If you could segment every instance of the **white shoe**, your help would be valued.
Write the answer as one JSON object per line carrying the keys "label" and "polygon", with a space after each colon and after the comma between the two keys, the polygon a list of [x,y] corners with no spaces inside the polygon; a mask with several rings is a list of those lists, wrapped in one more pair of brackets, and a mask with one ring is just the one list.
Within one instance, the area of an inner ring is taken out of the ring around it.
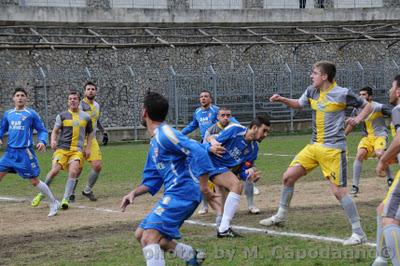
{"label": "white shoe", "polygon": [[57,215],[58,210],[60,207],[60,202],[56,200],[55,201],[54,203],[50,203],[50,211],[48,215],[48,217],[52,217],[56,215]]}
{"label": "white shoe", "polygon": [[365,234],[363,235],[359,235],[355,233],[353,233],[350,238],[346,239],[343,243],[343,245],[347,246],[348,245],[357,245],[365,243],[367,240],[367,238]]}
{"label": "white shoe", "polygon": [[253,189],[253,194],[255,195],[259,195],[260,193],[260,191],[254,184]]}
{"label": "white shoe", "polygon": [[387,266],[388,264],[387,260],[384,257],[378,256],[371,265],[372,266]]}
{"label": "white shoe", "polygon": [[273,215],[272,217],[259,221],[259,224],[266,226],[279,225],[284,223],[285,222],[284,219],[280,218],[276,215]]}
{"label": "white shoe", "polygon": [[208,207],[203,207],[205,206],[201,207],[201,208],[198,212],[199,215],[203,215],[208,213]]}
{"label": "white shoe", "polygon": [[252,214],[258,214],[260,213],[260,209],[253,205],[253,206],[248,207],[249,213]]}

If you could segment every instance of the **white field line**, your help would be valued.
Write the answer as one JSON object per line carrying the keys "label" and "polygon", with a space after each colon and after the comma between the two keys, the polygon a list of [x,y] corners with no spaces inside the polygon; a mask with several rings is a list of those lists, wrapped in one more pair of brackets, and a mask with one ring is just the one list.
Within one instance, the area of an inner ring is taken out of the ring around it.
{"label": "white field line", "polygon": [[[332,242],[339,243],[343,244],[344,240],[339,238],[333,237],[327,237],[301,233],[289,232],[270,230],[263,229],[243,226],[232,226],[233,229],[251,232],[258,233],[265,233],[269,235],[280,236],[285,236],[298,238],[315,240],[325,242]],[[92,207],[81,205],[75,205],[76,208],[83,209],[91,209],[102,212],[113,213],[121,213],[121,211],[110,209],[104,208]],[[189,224],[210,227],[216,227],[215,223],[209,223],[193,220],[186,220],[185,223]],[[0,201],[23,202],[29,201],[27,199],[8,197],[4,197],[0,196]],[[368,242],[364,244],[371,247],[376,247],[375,243]]]}

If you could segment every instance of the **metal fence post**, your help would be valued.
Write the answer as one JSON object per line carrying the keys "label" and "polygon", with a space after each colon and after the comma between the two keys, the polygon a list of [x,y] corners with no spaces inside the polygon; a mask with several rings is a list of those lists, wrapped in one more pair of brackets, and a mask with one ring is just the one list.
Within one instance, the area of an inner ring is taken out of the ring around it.
{"label": "metal fence post", "polygon": [[170,66],[170,70],[172,77],[172,84],[173,88],[172,89],[174,96],[174,102],[175,120],[175,127],[179,126],[178,125],[179,110],[178,103],[178,93],[176,83],[176,76],[177,76],[176,72],[173,67],[174,66]]}
{"label": "metal fence post", "polygon": [[253,120],[256,116],[256,108],[255,91],[255,73],[253,69],[249,63],[248,66],[248,67],[250,71],[251,77],[252,94],[252,104]]}
{"label": "metal fence post", "polygon": [[[293,96],[293,74],[291,69],[287,63],[285,63],[285,67],[289,73],[289,85],[290,83],[289,90],[289,96],[292,100]],[[293,132],[294,130],[294,112],[293,108],[290,108],[290,131]]]}
{"label": "metal fence post", "polygon": [[357,66],[359,67],[362,72],[361,80],[362,82],[362,86],[365,86],[365,70],[361,63],[358,61],[356,61]]}
{"label": "metal fence post", "polygon": [[211,64],[209,67],[209,68],[212,74],[213,80],[213,94],[214,94],[213,96],[214,104],[217,104],[217,97],[218,99],[217,94],[217,74],[213,67],[212,66]]}
{"label": "metal fence post", "polygon": [[[138,128],[137,130],[138,125],[137,124],[138,120],[137,116],[138,116],[139,111],[137,107],[138,101],[138,97],[139,91],[138,93],[134,93],[133,98],[134,96],[133,103],[133,108],[134,126],[134,139],[135,141],[138,140]],[[132,83],[133,89],[135,92],[135,75],[133,69],[132,70],[131,66],[128,66],[128,70],[132,78]]]}
{"label": "metal fence post", "polygon": [[42,67],[39,67],[39,71],[43,79],[44,92],[45,110],[45,126],[47,130],[48,128],[48,102],[47,85],[47,78],[45,73]]}
{"label": "metal fence post", "polygon": [[88,67],[85,67],[85,71],[88,78],[90,81],[92,78],[92,76],[90,71]]}

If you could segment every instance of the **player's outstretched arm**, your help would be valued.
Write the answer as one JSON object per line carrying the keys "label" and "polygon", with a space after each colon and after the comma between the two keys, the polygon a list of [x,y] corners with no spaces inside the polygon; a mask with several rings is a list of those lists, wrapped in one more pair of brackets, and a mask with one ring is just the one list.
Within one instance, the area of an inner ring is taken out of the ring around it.
{"label": "player's outstretched arm", "polygon": [[372,107],[371,103],[367,103],[363,108],[361,112],[355,117],[351,117],[346,120],[346,125],[349,125],[354,127],[358,125],[361,122],[367,118],[369,114],[373,111],[373,107]]}
{"label": "player's outstretched arm", "polygon": [[149,188],[147,186],[143,185],[139,185],[139,186],[129,193],[123,197],[120,207],[122,212],[124,212],[129,204],[132,204],[135,198],[149,192]]}
{"label": "player's outstretched arm", "polygon": [[269,102],[280,102],[284,104],[289,107],[293,108],[298,109],[302,107],[297,99],[292,99],[284,97],[278,94],[275,94],[271,96],[269,100],[271,101]]}
{"label": "player's outstretched arm", "polygon": [[395,163],[397,159],[397,155],[400,151],[400,132],[397,132],[395,137],[391,143],[389,147],[384,153],[380,159],[376,168],[376,172],[378,176],[383,177],[387,176],[385,171],[390,164]]}

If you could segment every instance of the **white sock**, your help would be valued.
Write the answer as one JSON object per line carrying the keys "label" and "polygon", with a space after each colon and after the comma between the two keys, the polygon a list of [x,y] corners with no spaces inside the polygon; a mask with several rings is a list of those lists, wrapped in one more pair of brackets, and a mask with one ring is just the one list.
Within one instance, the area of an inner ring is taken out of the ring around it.
{"label": "white sock", "polygon": [[236,211],[239,205],[240,201],[240,195],[233,192],[229,192],[225,202],[223,215],[220,226],[218,229],[219,232],[223,232],[227,230],[230,226],[230,223],[233,218]]}
{"label": "white sock", "polygon": [[145,246],[143,249],[143,254],[146,261],[146,265],[149,266],[165,266],[165,263],[163,251],[161,249],[159,244],[152,244]]}
{"label": "white sock", "polygon": [[36,186],[39,190],[39,191],[48,197],[50,202],[53,203],[55,200],[55,198],[53,194],[49,188],[44,182],[40,181],[39,180],[39,184]]}
{"label": "white sock", "polygon": [[177,243],[176,247],[174,252],[175,252],[176,257],[177,257],[185,261],[188,261],[194,257],[194,251],[192,247],[188,245],[181,243]]}
{"label": "white sock", "polygon": [[281,207],[279,207],[278,210],[277,214],[276,214],[278,218],[283,219],[285,218],[287,211],[285,208]]}

